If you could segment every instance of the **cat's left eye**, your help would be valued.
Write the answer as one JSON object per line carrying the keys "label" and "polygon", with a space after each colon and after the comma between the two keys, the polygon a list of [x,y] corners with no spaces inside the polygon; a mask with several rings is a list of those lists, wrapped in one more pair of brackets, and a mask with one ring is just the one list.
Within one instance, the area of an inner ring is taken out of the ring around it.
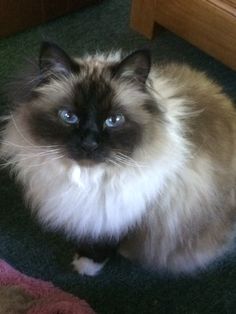
{"label": "cat's left eye", "polygon": [[120,126],[125,122],[125,118],[124,115],[120,114],[115,114],[117,115],[113,115],[107,118],[104,123],[104,127],[113,128],[119,127]]}
{"label": "cat's left eye", "polygon": [[71,111],[70,110],[62,109],[63,110],[59,110],[58,114],[60,119],[64,122],[68,124],[73,125],[78,124],[79,120],[76,114],[75,114]]}

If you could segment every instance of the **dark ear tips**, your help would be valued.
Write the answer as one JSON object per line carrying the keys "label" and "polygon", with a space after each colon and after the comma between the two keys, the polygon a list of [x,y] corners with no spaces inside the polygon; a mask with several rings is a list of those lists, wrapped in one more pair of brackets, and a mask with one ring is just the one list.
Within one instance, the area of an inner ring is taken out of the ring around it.
{"label": "dark ear tips", "polygon": [[75,70],[78,70],[78,65],[77,68],[75,63],[69,56],[65,51],[56,44],[48,41],[43,41],[40,48],[39,59],[39,65],[41,72],[45,72],[49,71],[55,75],[66,75],[70,73]]}
{"label": "dark ear tips", "polygon": [[40,48],[40,54],[48,48],[49,48],[53,46],[57,46],[58,47],[57,45],[51,42],[47,41],[42,41]]}
{"label": "dark ear tips", "polygon": [[61,50],[61,48],[55,44],[51,42],[47,41],[43,41],[41,44],[40,48],[39,57],[39,65],[41,69],[45,66],[45,62],[46,60],[50,61],[51,57],[53,57],[53,50]]}
{"label": "dark ear tips", "polygon": [[122,60],[118,65],[115,70],[115,76],[121,78],[134,79],[139,82],[144,83],[145,83],[146,80],[150,71],[151,65],[151,54],[149,49],[141,49],[135,51]]}
{"label": "dark ear tips", "polygon": [[132,55],[137,55],[137,59],[138,58],[144,59],[142,60],[145,61],[150,68],[151,64],[151,53],[150,49],[146,48],[145,48],[143,49],[142,49],[134,51]]}

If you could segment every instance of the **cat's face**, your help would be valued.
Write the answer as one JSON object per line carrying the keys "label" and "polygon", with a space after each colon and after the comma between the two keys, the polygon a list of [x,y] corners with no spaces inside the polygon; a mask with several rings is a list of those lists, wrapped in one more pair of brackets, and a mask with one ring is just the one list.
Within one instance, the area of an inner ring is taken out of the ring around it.
{"label": "cat's face", "polygon": [[110,61],[97,57],[74,60],[69,57],[64,51],[54,44],[44,43],[41,48],[40,61],[40,77],[38,85],[32,91],[31,100],[21,107],[27,129],[35,143],[42,145],[55,145],[59,146],[64,155],[79,162],[90,161],[97,163],[111,160],[115,156],[132,156],[135,151],[141,144],[150,127],[153,116],[156,112],[156,108],[150,95],[146,90],[145,84],[150,68],[150,58],[147,51],[138,51],[130,55],[121,61]]}

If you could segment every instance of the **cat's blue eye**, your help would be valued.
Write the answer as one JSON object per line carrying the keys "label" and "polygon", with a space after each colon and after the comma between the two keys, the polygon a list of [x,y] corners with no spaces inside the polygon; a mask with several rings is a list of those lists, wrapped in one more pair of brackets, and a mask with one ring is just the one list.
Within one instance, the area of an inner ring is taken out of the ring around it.
{"label": "cat's blue eye", "polygon": [[120,114],[115,114],[117,115],[113,115],[107,118],[104,123],[104,127],[113,128],[119,127],[120,126],[125,122],[125,118],[124,115]]}
{"label": "cat's blue eye", "polygon": [[72,125],[74,125],[78,123],[79,121],[78,117],[71,111],[70,110],[62,109],[63,110],[59,110],[58,114],[61,120],[66,123]]}

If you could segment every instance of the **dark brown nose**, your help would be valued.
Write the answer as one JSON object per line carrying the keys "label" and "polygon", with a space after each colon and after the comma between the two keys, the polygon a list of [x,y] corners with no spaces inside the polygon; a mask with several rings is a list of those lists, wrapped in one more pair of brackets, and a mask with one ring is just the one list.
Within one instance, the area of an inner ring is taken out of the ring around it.
{"label": "dark brown nose", "polygon": [[97,140],[95,136],[91,134],[88,135],[82,139],[81,145],[84,150],[88,152],[91,152],[96,150],[98,146],[98,144]]}

